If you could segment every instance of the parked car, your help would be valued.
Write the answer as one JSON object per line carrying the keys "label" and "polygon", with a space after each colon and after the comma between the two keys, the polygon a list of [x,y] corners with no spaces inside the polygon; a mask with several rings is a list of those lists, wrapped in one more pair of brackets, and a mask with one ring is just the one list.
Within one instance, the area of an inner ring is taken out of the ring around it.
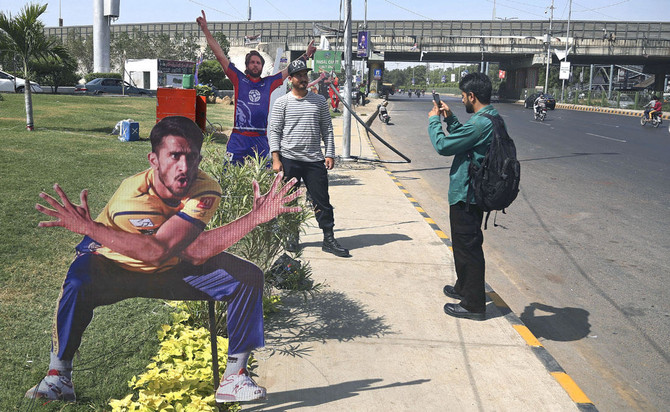
{"label": "parked car", "polygon": [[[527,108],[533,108],[534,103],[537,98],[540,94],[541,93],[533,93],[525,99],[524,103],[524,107]],[[554,110],[555,108],[556,102],[555,98],[551,95],[549,94],[545,94],[546,100],[546,105],[548,109]]]}
{"label": "parked car", "polygon": [[120,79],[110,78],[96,78],[83,85],[81,84],[76,85],[74,91],[75,94],[92,94],[97,95],[105,93],[122,95],[121,94],[151,95],[151,91],[146,89],[136,87],[131,85],[127,82]]}
{"label": "parked car", "polygon": [[[23,93],[25,88],[25,80],[14,76],[10,74],[0,70],[0,92],[10,92]],[[43,90],[39,84],[31,82],[31,91],[42,94]]]}

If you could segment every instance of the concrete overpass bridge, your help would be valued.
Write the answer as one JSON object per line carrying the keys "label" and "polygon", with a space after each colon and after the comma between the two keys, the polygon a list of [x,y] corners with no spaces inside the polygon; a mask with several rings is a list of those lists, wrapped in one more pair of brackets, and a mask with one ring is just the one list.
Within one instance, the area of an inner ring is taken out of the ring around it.
{"label": "concrete overpass bridge", "polygon": [[[553,50],[564,51],[567,43],[571,50],[568,59],[573,64],[597,64],[642,65],[644,72],[656,74],[655,90],[662,90],[664,76],[670,73],[670,22],[571,21],[568,35],[568,21],[554,20],[550,32],[548,20],[406,21],[370,21],[366,23],[374,60],[401,62],[498,62],[501,68],[509,71],[508,81],[513,89],[536,86],[541,66],[546,65],[547,45]],[[343,23],[339,21],[262,21],[258,22],[209,22],[211,32],[224,32],[233,47],[244,47],[252,37],[266,45],[270,52],[278,46],[289,51],[290,59],[297,58],[304,50],[309,40],[319,34],[326,35],[333,49],[343,50]],[[112,34],[137,30],[149,33],[173,35],[177,33],[198,36],[204,46],[204,39],[196,23],[159,23],[111,25]],[[47,34],[66,37],[71,30],[85,36],[92,33],[92,26],[46,27]],[[356,61],[356,35],[349,48]],[[363,26],[363,21],[352,21],[353,32]],[[552,63],[558,63],[558,58],[552,54]]]}

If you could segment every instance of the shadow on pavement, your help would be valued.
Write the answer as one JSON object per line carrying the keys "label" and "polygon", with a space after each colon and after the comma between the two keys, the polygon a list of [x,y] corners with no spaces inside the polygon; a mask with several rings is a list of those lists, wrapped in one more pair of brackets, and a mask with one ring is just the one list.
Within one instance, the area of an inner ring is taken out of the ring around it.
{"label": "shadow on pavement", "polygon": [[250,407],[246,407],[244,411],[284,411],[293,409],[304,408],[311,410],[317,406],[347,398],[358,396],[359,392],[365,391],[385,389],[413,385],[418,385],[429,382],[431,379],[423,379],[406,382],[397,382],[380,386],[371,386],[384,380],[380,379],[365,379],[346,382],[325,386],[286,391],[282,392],[272,393],[268,395],[269,399],[260,404]]}
{"label": "shadow on pavement", "polygon": [[[282,297],[283,309],[278,313],[272,315],[271,322],[266,323],[266,347],[263,351],[284,355],[301,357],[308,356],[312,348],[305,343],[316,342],[325,342],[326,340],[349,341],[359,338],[377,337],[391,333],[390,326],[385,323],[383,316],[375,316],[360,302],[350,299],[343,292],[325,291],[317,294],[312,298],[305,298],[301,295],[297,295]],[[263,357],[263,353],[259,353],[259,357]]]}
{"label": "shadow on pavement", "polygon": [[[558,308],[534,302],[526,307],[520,318],[536,337],[543,338],[554,341],[574,341],[582,339],[588,336],[590,332],[590,324],[588,320],[589,312],[583,309],[570,307]],[[543,312],[547,313],[547,315],[541,313]]]}
{"label": "shadow on pavement", "polygon": [[574,153],[567,155],[558,156],[554,156],[538,158],[523,159],[519,159],[519,162],[523,163],[524,162],[544,160],[548,160],[565,158],[578,157],[586,156],[605,155],[619,155],[622,153],[612,152],[605,152],[599,153],[596,152],[592,153]]}
{"label": "shadow on pavement", "polygon": [[[345,237],[336,236],[338,241],[342,246],[351,250],[360,249],[367,247],[384,245],[398,241],[409,241],[413,239],[407,235],[394,233],[392,234],[364,234]],[[301,243],[301,246],[306,247],[321,247],[322,243],[320,240],[316,242],[309,242]]]}

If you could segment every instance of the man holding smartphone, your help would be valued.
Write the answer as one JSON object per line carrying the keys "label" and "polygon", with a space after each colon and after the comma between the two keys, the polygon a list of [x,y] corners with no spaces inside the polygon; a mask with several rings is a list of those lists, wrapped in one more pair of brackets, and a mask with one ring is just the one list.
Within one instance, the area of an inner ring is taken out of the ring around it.
{"label": "man holding smartphone", "polygon": [[[469,175],[470,162],[475,162],[480,166],[493,138],[493,123],[482,114],[498,115],[498,111],[490,105],[492,86],[490,79],[483,73],[472,73],[463,77],[459,84],[466,112],[474,115],[464,124],[460,123],[447,104],[439,100],[439,95],[433,92],[434,104],[429,114],[428,132],[433,146],[438,153],[445,156],[454,156],[450,171],[450,182],[448,192],[450,226],[452,243],[457,279],[455,285],[446,285],[443,290],[448,297],[460,299],[460,304],[447,303],[444,307],[445,313],[451,316],[479,320],[484,320],[486,311],[485,284],[485,261],[482,247],[483,235],[481,227],[484,212],[477,207],[473,195],[468,199]],[[447,124],[448,135],[444,133],[441,123],[441,115]]]}

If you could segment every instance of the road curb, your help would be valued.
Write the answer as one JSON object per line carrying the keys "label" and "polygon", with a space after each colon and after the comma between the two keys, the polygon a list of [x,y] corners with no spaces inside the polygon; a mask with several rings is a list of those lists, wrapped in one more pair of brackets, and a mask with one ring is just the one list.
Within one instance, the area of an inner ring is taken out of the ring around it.
{"label": "road curb", "polygon": [[[571,110],[594,112],[611,114],[628,116],[635,117],[641,117],[645,110],[623,109],[581,105],[561,103],[556,102],[556,108]],[[670,113],[664,113],[662,116],[663,119],[670,119]]]}
{"label": "road curb", "polygon": [[[516,315],[502,298],[486,283],[487,296],[491,301],[501,312],[515,330],[522,338],[541,362],[547,371],[565,391],[580,411],[597,412],[598,410],[594,404],[565,371],[556,360],[525,325],[521,319]],[[384,164],[380,165],[398,188],[405,196],[424,219],[442,242],[453,252],[452,242],[446,234],[425,211],[417,201],[398,179]],[[376,159],[380,160],[379,156],[374,147],[369,136],[366,137],[370,149]]]}

